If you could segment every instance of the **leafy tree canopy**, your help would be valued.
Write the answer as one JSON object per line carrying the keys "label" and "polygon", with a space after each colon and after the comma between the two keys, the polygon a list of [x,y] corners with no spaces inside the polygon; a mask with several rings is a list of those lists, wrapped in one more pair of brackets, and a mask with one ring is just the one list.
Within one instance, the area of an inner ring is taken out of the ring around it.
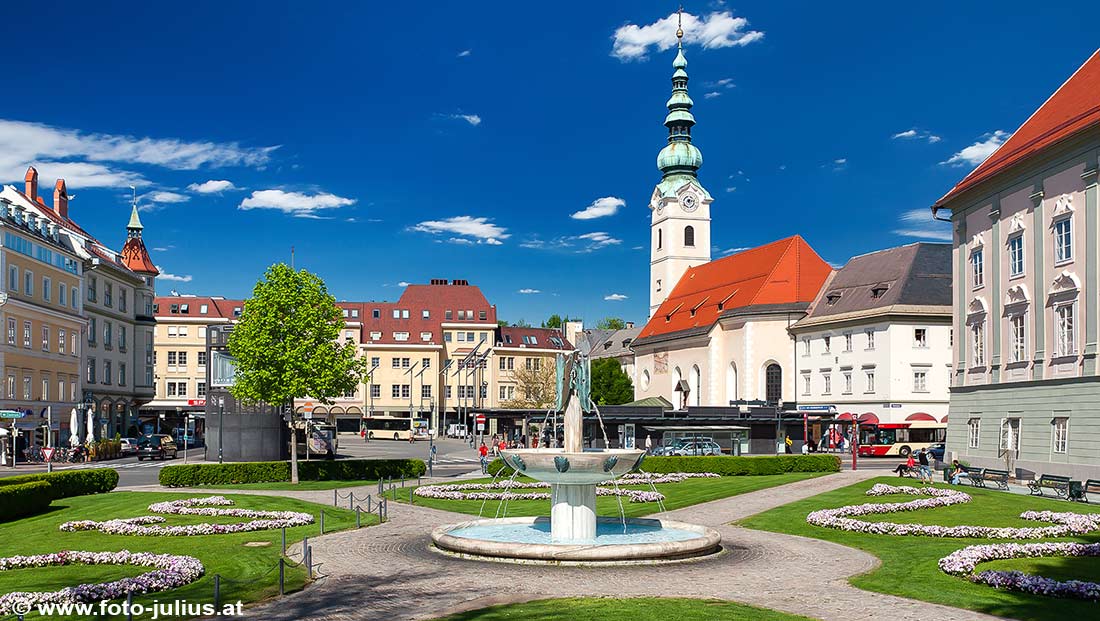
{"label": "leafy tree canopy", "polygon": [[600,320],[597,324],[597,329],[606,330],[620,330],[625,329],[626,325],[625,321],[623,319],[615,317],[607,317]]}
{"label": "leafy tree canopy", "polygon": [[635,398],[631,379],[622,369],[618,360],[611,358],[604,358],[591,361],[592,381],[591,396],[596,405],[618,405],[631,402]]}
{"label": "leafy tree canopy", "polygon": [[239,321],[231,333],[228,348],[236,363],[236,377],[231,392],[237,398],[246,402],[280,405],[295,399],[308,397],[327,404],[340,395],[355,390],[364,378],[366,360],[356,357],[356,344],[338,342],[344,326],[342,311],[319,277],[305,270],[296,271],[281,263],[269,267],[246,301]]}
{"label": "leafy tree canopy", "polygon": [[564,329],[565,324],[571,321],[578,321],[581,319],[577,317],[571,318],[567,315],[565,316],[561,316],[557,314],[552,314],[547,320],[543,321],[541,327],[553,329]]}

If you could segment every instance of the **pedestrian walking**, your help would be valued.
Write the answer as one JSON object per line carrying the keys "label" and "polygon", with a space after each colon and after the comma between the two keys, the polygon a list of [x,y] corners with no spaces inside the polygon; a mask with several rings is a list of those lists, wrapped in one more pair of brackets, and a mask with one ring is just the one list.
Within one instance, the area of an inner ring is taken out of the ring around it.
{"label": "pedestrian walking", "polygon": [[365,428],[361,428],[360,434],[365,444],[367,441],[367,431]]}
{"label": "pedestrian walking", "polygon": [[932,471],[930,465],[928,452],[926,448],[922,448],[918,454],[917,461],[919,465],[918,470],[922,483],[927,484],[932,484]]}
{"label": "pedestrian walking", "polygon": [[482,474],[488,474],[488,448],[484,442],[482,442],[478,450],[480,458],[480,462]]}
{"label": "pedestrian walking", "polygon": [[652,441],[651,437],[648,433],[645,438],[645,446],[646,454],[650,454],[652,447]]}
{"label": "pedestrian walking", "polygon": [[785,454],[793,454],[793,441],[788,434],[785,437],[784,444]]}

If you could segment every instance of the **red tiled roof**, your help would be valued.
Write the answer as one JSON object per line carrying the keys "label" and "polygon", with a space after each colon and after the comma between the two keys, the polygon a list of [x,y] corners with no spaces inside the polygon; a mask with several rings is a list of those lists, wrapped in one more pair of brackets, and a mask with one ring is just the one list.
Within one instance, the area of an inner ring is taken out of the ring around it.
{"label": "red tiled roof", "polygon": [[[207,317],[216,319],[220,318],[233,319],[233,308],[238,307],[243,308],[243,300],[227,300],[223,298],[207,296],[157,296],[154,301],[157,306],[154,314],[158,318],[190,317],[195,318]],[[181,305],[188,304],[188,312],[171,313],[171,304]],[[207,305],[207,313],[203,314],[200,311],[203,304]]]}
{"label": "red tiled roof", "polygon": [[696,328],[712,326],[723,312],[749,306],[812,302],[833,269],[800,237],[796,235],[688,269],[639,334],[640,339]]}
{"label": "red tiled roof", "polygon": [[935,203],[934,207],[940,207],[963,192],[1050,146],[1100,122],[1100,50],[1098,50],[1041,106],[1024,123],[1007,141],[944,196]]}
{"label": "red tiled roof", "polygon": [[[535,349],[552,349],[571,352],[574,348],[558,329],[511,326],[504,326],[498,328],[496,341],[504,347],[525,347]],[[554,343],[551,338],[559,339],[560,346]]]}

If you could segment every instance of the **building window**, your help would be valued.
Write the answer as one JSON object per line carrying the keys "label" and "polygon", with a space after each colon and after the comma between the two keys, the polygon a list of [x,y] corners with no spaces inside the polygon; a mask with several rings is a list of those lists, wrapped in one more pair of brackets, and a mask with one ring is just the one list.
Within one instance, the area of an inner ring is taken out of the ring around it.
{"label": "building window", "polygon": [[452,396],[452,386],[448,385],[445,388],[444,394],[446,399],[450,399]]}
{"label": "building window", "polygon": [[914,347],[921,348],[928,348],[927,335],[927,328],[916,328],[914,331]]}
{"label": "building window", "polygon": [[32,345],[31,346],[32,334],[32,325],[30,321],[25,321],[23,328],[23,344],[24,348],[30,349]]}
{"label": "building window", "polygon": [[511,401],[514,397],[514,386],[499,386],[499,399],[502,401]]}
{"label": "building window", "polygon": [[875,393],[875,372],[872,370],[865,371],[866,383],[866,393]]}
{"label": "building window", "polygon": [[405,357],[401,359],[401,368],[405,368],[406,369],[410,368],[411,364],[411,362],[410,358],[406,357]]}
{"label": "building window", "polygon": [[78,298],[79,300],[78,292],[76,287],[72,287],[71,290],[70,302],[73,309],[77,309],[78,305]]}
{"label": "building window", "polygon": [[1009,260],[1009,269],[1010,277],[1021,276],[1024,272],[1024,265],[1023,236],[1021,234],[1011,237],[1008,242]]}
{"label": "building window", "polygon": [[95,358],[89,358],[87,364],[86,375],[86,379],[87,383],[91,384],[95,383],[96,379],[96,362]]}
{"label": "building window", "polygon": [[[88,343],[93,346],[96,342],[96,335],[97,331],[96,318],[94,317],[90,317],[88,327]],[[172,336],[173,331],[170,327],[169,332],[169,336]]]}
{"label": "building window", "polygon": [[1026,341],[1025,314],[1018,314],[1010,317],[1010,330],[1011,346],[1010,350],[1011,362],[1023,362],[1026,358]]}
{"label": "building window", "polygon": [[1052,429],[1053,453],[1066,453],[1068,442],[1068,417],[1055,417],[1052,422]]}
{"label": "building window", "polygon": [[782,368],[777,364],[773,363],[768,366],[765,371],[765,390],[767,403],[778,403],[782,398]]}
{"label": "building window", "polygon": [[109,360],[104,360],[104,369],[103,376],[102,380],[104,384],[109,385],[112,380],[112,362]]}
{"label": "building window", "polygon": [[657,231],[657,244],[656,242],[657,249],[662,249],[663,243],[663,232],[660,228]]}
{"label": "building window", "polygon": [[33,283],[34,285],[33,273],[28,270],[24,272],[24,289],[23,293],[29,297],[33,296],[34,292]]}
{"label": "building window", "polygon": [[844,380],[844,394],[852,394],[852,372],[843,372]]}
{"label": "building window", "polygon": [[57,385],[58,389],[57,394],[57,398],[59,401],[64,399],[65,391],[65,380],[59,377]]}
{"label": "building window", "polygon": [[43,293],[44,301],[49,302],[52,300],[52,284],[51,279],[47,277],[43,277],[42,283],[43,285]]}
{"label": "building window", "polygon": [[32,399],[32,379],[29,374],[25,374],[23,378],[23,399],[28,401]]}
{"label": "building window", "polygon": [[64,284],[60,284],[58,290],[58,301],[61,306],[67,306],[67,288]]}
{"label": "building window", "polygon": [[1075,338],[1074,311],[1075,306],[1074,302],[1055,307],[1055,343],[1057,356],[1071,356],[1077,354]]}
{"label": "building window", "polygon": [[823,373],[823,394],[827,395],[831,393],[831,373]]}
{"label": "building window", "polygon": [[973,449],[979,448],[980,442],[980,428],[981,418],[970,418],[967,423],[967,436],[968,448]]}
{"label": "building window", "polygon": [[126,386],[126,363],[120,363],[118,370],[118,386]]}
{"label": "building window", "polygon": [[207,351],[198,351],[197,354],[197,365],[200,367],[205,367],[207,363]]}
{"label": "building window", "polygon": [[1068,217],[1054,222],[1055,262],[1058,263],[1069,262],[1073,259],[1072,244],[1072,219]]}
{"label": "building window", "polygon": [[370,384],[370,394],[371,398],[380,398],[380,385],[376,384]]}
{"label": "building window", "polygon": [[875,349],[875,333],[873,329],[869,329],[865,331],[867,344],[866,349],[871,350]]}
{"label": "building window", "polygon": [[15,292],[18,292],[18,278],[19,270],[17,266],[11,265],[9,268],[9,276],[8,289]]}
{"label": "building window", "polygon": [[[104,304],[107,308],[113,306],[113,286],[111,282],[106,282],[104,288]],[[186,312],[186,305],[184,305],[184,312]]]}
{"label": "building window", "polygon": [[1020,423],[1021,419],[1017,417],[1002,418],[1000,444],[1000,450],[1004,452],[1009,452],[1018,454],[1020,443],[1020,437],[1021,427]]}
{"label": "building window", "polygon": [[127,346],[126,331],[126,327],[123,325],[119,325],[119,332],[118,345],[120,350],[125,351]]}
{"label": "building window", "polygon": [[422,358],[421,364],[421,368],[424,369],[431,368],[431,358]]}
{"label": "building window", "polygon": [[409,337],[409,332],[394,332],[393,335],[395,341],[408,341]]}
{"label": "building window", "polygon": [[693,227],[689,225],[685,227],[684,232],[684,243],[685,247],[695,247],[695,232]]}
{"label": "building window", "polygon": [[831,336],[824,336],[823,339],[824,349],[824,353],[826,354],[830,353],[831,349]]}
{"label": "building window", "polygon": [[425,384],[421,386],[421,398],[426,399],[430,399],[432,396],[432,388],[431,384]]}
{"label": "building window", "polygon": [[811,373],[807,372],[803,374],[803,395],[808,396],[811,394],[811,383],[812,385],[811,377]]}
{"label": "building window", "polygon": [[43,324],[42,329],[42,339],[41,343],[42,351],[50,351],[50,336],[51,332],[49,327]]}
{"label": "building window", "polygon": [[399,369],[400,367],[400,358],[396,357],[392,359],[391,364],[391,368],[395,369]]}
{"label": "building window", "polygon": [[845,336],[845,352],[853,352],[853,337],[851,333],[845,333],[844,338]]}
{"label": "building window", "polygon": [[927,383],[927,371],[913,371],[913,392],[928,392]]}
{"label": "building window", "polygon": [[432,339],[432,332],[421,332],[420,335],[422,341],[425,342],[430,342]]}
{"label": "building window", "polygon": [[95,276],[93,276],[88,280],[87,297],[88,301],[95,302],[97,297],[97,280]]}
{"label": "building window", "polygon": [[16,341],[17,323],[15,318],[9,317],[7,324],[7,341],[9,345],[15,345]]}
{"label": "building window", "polygon": [[39,400],[45,401],[49,401],[49,384],[50,382],[48,377],[42,377],[41,382],[41,391],[39,396]]}
{"label": "building window", "polygon": [[974,289],[984,286],[984,259],[982,249],[977,249],[971,255],[972,277],[972,285]]}
{"label": "building window", "polygon": [[103,344],[105,348],[110,348],[112,344],[112,325],[110,322],[104,321],[103,326]]}
{"label": "building window", "polygon": [[526,358],[525,365],[527,370],[532,371],[539,371],[541,368],[541,358]]}
{"label": "building window", "polygon": [[205,398],[207,394],[206,387],[206,381],[201,381],[196,383],[196,396],[198,397]]}
{"label": "building window", "polygon": [[809,356],[811,351],[810,341],[810,337],[803,337],[802,341],[803,345],[803,355]]}
{"label": "building window", "polygon": [[971,328],[971,366],[976,367],[984,366],[984,347],[985,343],[984,332],[984,321],[973,324]]}
{"label": "building window", "polygon": [[177,363],[177,353],[174,351],[167,351],[167,363],[169,367],[175,366]]}
{"label": "building window", "polygon": [[430,319],[430,310],[426,309],[422,310],[422,319]]}
{"label": "building window", "polygon": [[7,398],[12,399],[17,399],[16,390],[16,380],[15,375],[8,375],[7,380],[7,390],[6,394]]}

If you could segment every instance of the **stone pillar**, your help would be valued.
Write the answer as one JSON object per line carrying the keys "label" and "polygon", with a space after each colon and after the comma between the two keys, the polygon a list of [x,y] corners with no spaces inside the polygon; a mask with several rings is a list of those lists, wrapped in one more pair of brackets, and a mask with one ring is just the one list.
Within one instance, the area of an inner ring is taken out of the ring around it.
{"label": "stone pillar", "polygon": [[1097,373],[1098,339],[1097,278],[1096,271],[1100,263],[1097,220],[1098,198],[1098,168],[1094,158],[1086,165],[1086,169],[1081,176],[1086,185],[1085,189],[1086,247],[1085,273],[1083,277],[1086,284],[1082,287],[1087,295],[1084,301],[1085,311],[1085,339],[1083,369],[1083,375],[1090,376]]}
{"label": "stone pillar", "polygon": [[563,542],[596,539],[596,486],[591,484],[572,485],[568,484],[551,484],[551,537],[553,542]]}
{"label": "stone pillar", "polygon": [[565,453],[576,453],[583,452],[583,414],[579,398],[574,394],[570,394],[565,408],[564,417],[564,439],[563,448]]}
{"label": "stone pillar", "polygon": [[1038,181],[1033,187],[1033,192],[1030,196],[1032,203],[1033,223],[1031,235],[1032,240],[1035,290],[1029,311],[1032,315],[1034,342],[1032,380],[1041,380],[1044,376],[1045,354],[1045,311],[1046,291],[1045,256],[1044,243],[1046,232],[1043,203],[1044,192],[1042,182]]}
{"label": "stone pillar", "polygon": [[995,383],[1000,382],[1001,358],[1001,324],[1002,320],[1001,279],[1000,269],[1002,248],[1000,235],[1001,217],[1000,197],[994,200],[989,216],[991,220],[991,246],[992,252],[988,254],[988,264],[990,268],[991,276],[989,283],[990,287],[990,309],[989,322],[991,341],[989,364],[990,370],[990,382]]}

